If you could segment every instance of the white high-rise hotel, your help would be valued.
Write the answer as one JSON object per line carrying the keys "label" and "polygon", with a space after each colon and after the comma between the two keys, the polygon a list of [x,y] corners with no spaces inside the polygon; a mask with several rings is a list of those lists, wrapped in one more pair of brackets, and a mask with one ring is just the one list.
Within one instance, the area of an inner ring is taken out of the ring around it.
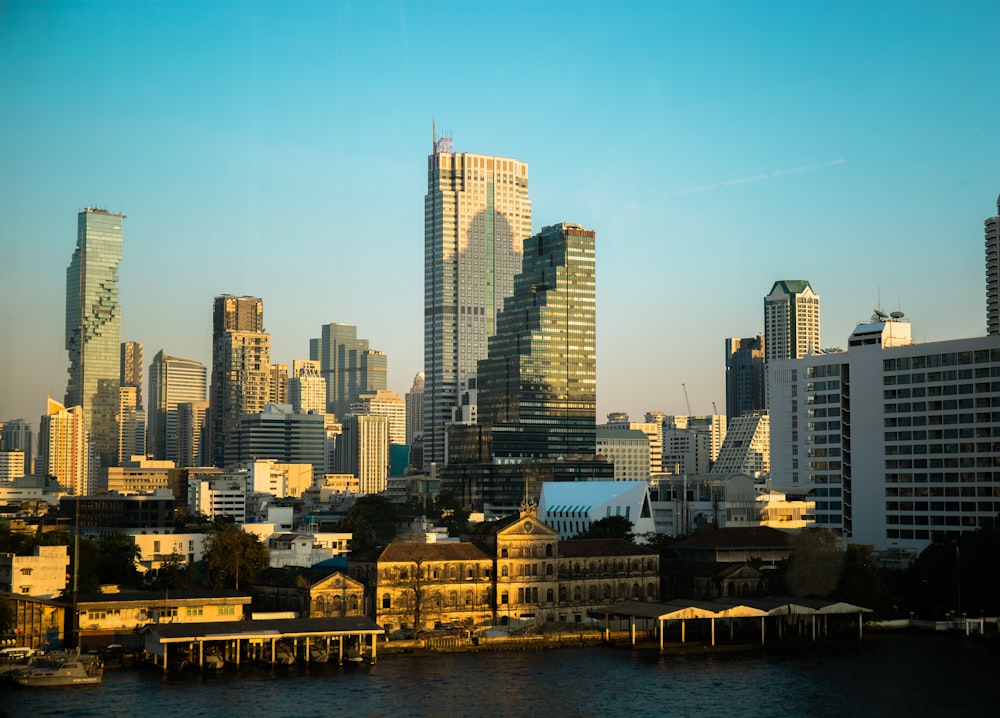
{"label": "white high-rise hotel", "polygon": [[807,280],[783,280],[775,282],[769,295],[765,297],[765,362],[777,359],[795,359],[820,351],[820,298],[813,291]]}
{"label": "white high-rise hotel", "polygon": [[496,318],[513,289],[513,277],[521,271],[523,242],[531,233],[531,203],[528,197],[528,164],[504,157],[453,152],[450,138],[436,139],[433,154],[428,157],[428,187],[425,199],[425,327],[424,462],[445,462],[445,433],[459,399],[463,381],[476,374],[478,361],[487,357],[487,339],[495,333]]}

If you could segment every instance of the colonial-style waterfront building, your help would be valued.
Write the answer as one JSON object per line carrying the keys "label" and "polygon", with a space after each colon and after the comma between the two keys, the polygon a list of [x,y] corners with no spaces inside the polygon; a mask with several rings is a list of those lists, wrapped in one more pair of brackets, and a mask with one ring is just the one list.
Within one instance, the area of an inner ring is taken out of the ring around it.
{"label": "colonial-style waterfront building", "polygon": [[267,569],[257,576],[253,586],[253,608],[257,611],[295,611],[301,618],[322,618],[364,615],[364,585],[341,572],[328,569],[288,567]]}

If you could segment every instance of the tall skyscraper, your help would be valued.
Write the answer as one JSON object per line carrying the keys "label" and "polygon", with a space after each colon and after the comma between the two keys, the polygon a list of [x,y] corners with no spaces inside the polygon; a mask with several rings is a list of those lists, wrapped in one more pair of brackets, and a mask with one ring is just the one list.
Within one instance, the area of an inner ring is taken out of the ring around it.
{"label": "tall skyscraper", "polygon": [[406,403],[396,392],[388,390],[379,390],[372,393],[363,393],[351,404],[351,414],[381,415],[389,417],[389,443],[396,444],[404,444],[406,435]]}
{"label": "tall skyscraper", "polygon": [[206,455],[206,442],[208,431],[209,401],[194,401],[192,402],[178,402],[176,410],[176,436],[177,452],[176,467],[185,467],[204,466],[208,461]]}
{"label": "tall skyscraper", "polygon": [[117,452],[117,412],[119,396],[121,328],[121,315],[118,294],[118,268],[122,255],[122,226],[125,215],[111,213],[104,209],[87,208],[78,214],[78,231],[77,244],[67,271],[65,344],[70,362],[65,406],[80,407],[97,456],[105,468],[112,465]]}
{"label": "tall skyscraper", "polygon": [[489,341],[489,356],[478,364],[479,423],[492,427],[494,459],[501,462],[531,459],[547,461],[574,456],[590,456],[596,453],[595,232],[565,223],[547,227],[524,242],[524,268],[514,281],[514,291],[499,314],[496,333]]}
{"label": "tall skyscraper", "polygon": [[326,414],[327,400],[326,380],[319,373],[318,362],[305,361],[304,363],[296,367],[294,376],[288,380],[288,403],[292,405],[294,411],[302,413],[319,413]]}
{"label": "tall skyscraper", "polygon": [[747,338],[727,338],[725,346],[726,356],[726,404],[727,418],[731,420],[748,412],[765,410],[765,377],[764,368],[765,338],[763,334]]}
{"label": "tall skyscraper", "polygon": [[420,437],[423,433],[423,405],[425,386],[425,379],[422,371],[415,375],[412,386],[405,396],[406,410],[406,444],[413,445],[415,437]]}
{"label": "tall skyscraper", "polygon": [[347,415],[343,423],[343,432],[337,439],[337,467],[340,472],[353,474],[359,480],[360,490],[363,494],[383,492],[386,488],[389,466],[389,417],[375,414]]}
{"label": "tall skyscraper", "polygon": [[224,295],[215,298],[213,329],[213,360],[210,393],[210,435],[211,459],[215,466],[224,466],[226,456],[226,445],[231,434],[239,428],[240,415],[261,413],[268,401],[270,374],[270,335],[263,331],[263,304],[261,298]]}
{"label": "tall skyscraper", "polygon": [[269,394],[268,403],[275,404],[289,404],[288,391],[289,368],[287,364],[278,363],[270,365],[270,371]]}
{"label": "tall skyscraper", "polygon": [[450,138],[437,139],[428,161],[428,184],[425,199],[425,245],[424,366],[426,378],[424,408],[424,462],[444,462],[446,428],[459,401],[462,384],[477,371],[477,363],[487,357],[487,341],[496,331],[497,316],[514,287],[514,276],[521,270],[522,244],[531,233],[531,203],[528,197],[528,164],[503,157],[453,152]]}
{"label": "tall skyscraper", "polygon": [[998,215],[985,219],[986,292],[987,298],[987,331],[989,335],[1000,334],[1000,197],[998,197],[997,205],[998,209]]}
{"label": "tall skyscraper", "polygon": [[351,403],[361,394],[387,388],[387,358],[383,352],[370,349],[368,340],[357,338],[357,327],[343,323],[323,324],[321,337],[310,341],[310,358],[320,362],[321,375],[326,380],[327,394],[327,411],[342,419],[350,410]]}
{"label": "tall skyscraper", "polygon": [[765,360],[797,358],[820,351],[820,297],[814,293],[808,281],[802,280],[782,280],[774,283],[771,292],[764,298],[765,348]]}
{"label": "tall skyscraper", "polygon": [[34,439],[31,424],[22,418],[4,422],[0,428],[0,451],[10,452],[21,451],[24,455],[24,468],[26,473],[32,474],[34,465]]}
{"label": "tall skyscraper", "polygon": [[149,450],[157,460],[174,460],[177,466],[183,466],[179,444],[180,435],[178,406],[183,403],[200,402],[205,400],[207,392],[207,370],[204,364],[195,360],[168,355],[162,350],[155,355],[149,368],[149,401],[148,442]]}
{"label": "tall skyscraper", "polygon": [[119,384],[123,387],[134,387],[136,391],[136,406],[138,410],[142,410],[144,406],[142,397],[143,379],[143,343],[132,341],[123,341],[120,346],[120,377]]}
{"label": "tall skyscraper", "polygon": [[137,406],[138,400],[138,389],[133,386],[120,386],[119,390],[118,425],[118,442],[114,466],[120,466],[125,462],[130,461],[133,456],[144,456],[146,448],[146,428],[145,413]]}
{"label": "tall skyscraper", "polygon": [[47,401],[46,414],[41,417],[39,435],[39,451],[37,459],[37,473],[41,476],[54,476],[64,489],[80,497],[92,493],[90,466],[90,444],[88,440],[83,409],[78,406],[67,408],[48,397]]}

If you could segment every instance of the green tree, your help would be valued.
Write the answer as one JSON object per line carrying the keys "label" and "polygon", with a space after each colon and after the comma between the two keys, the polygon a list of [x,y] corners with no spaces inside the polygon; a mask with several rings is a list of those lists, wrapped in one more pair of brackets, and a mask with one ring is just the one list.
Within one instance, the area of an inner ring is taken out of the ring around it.
{"label": "green tree", "polygon": [[251,584],[258,574],[269,566],[269,552],[257,536],[249,534],[232,524],[219,524],[209,535],[204,553],[203,565],[208,577],[209,584],[216,588],[245,586]]}
{"label": "green tree", "polygon": [[192,571],[184,556],[177,553],[173,553],[163,559],[159,568],[152,574],[147,582],[147,586],[152,590],[157,591],[172,590],[186,587],[193,582]]}
{"label": "green tree", "polygon": [[873,609],[879,617],[891,617],[892,602],[882,576],[874,562],[874,549],[872,545],[853,544],[848,546],[844,556],[843,571],[838,585],[834,594],[839,600]]}
{"label": "green tree", "polygon": [[783,580],[787,592],[793,597],[813,597],[824,598],[830,596],[840,583],[844,564],[844,552],[840,550],[838,537],[834,532],[824,529],[809,529],[793,535],[791,542],[792,551],[790,557],[784,562],[780,576]]}
{"label": "green tree", "polygon": [[634,538],[632,533],[633,525],[631,520],[623,516],[608,516],[591,523],[587,531],[580,534],[575,538],[602,538],[623,539],[632,542]]}
{"label": "green tree", "polygon": [[90,539],[80,537],[79,542],[79,568],[77,568],[76,557],[77,551],[74,543],[69,543],[68,550],[70,559],[69,578],[65,592],[67,596],[72,595],[74,584],[74,575],[78,593],[95,593],[100,591],[101,581],[98,568],[100,554],[98,544]]}
{"label": "green tree", "polygon": [[131,537],[120,532],[116,532],[110,536],[100,539],[98,543],[98,564],[97,568],[100,582],[107,584],[118,584],[131,587],[137,587],[141,585],[141,575],[137,569],[137,561],[142,553]]}
{"label": "green tree", "polygon": [[387,498],[376,494],[360,496],[339,523],[339,530],[352,533],[352,550],[360,552],[391,542],[395,538],[398,507]]}

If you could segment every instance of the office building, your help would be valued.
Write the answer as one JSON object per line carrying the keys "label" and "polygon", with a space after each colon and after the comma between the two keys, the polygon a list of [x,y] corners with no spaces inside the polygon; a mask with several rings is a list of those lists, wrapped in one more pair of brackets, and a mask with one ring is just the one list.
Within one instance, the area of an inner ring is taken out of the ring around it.
{"label": "office building", "polygon": [[210,393],[210,457],[213,465],[224,466],[226,445],[231,435],[238,428],[241,415],[261,413],[270,395],[270,335],[264,332],[263,317],[263,304],[260,298],[224,295],[215,297],[213,319],[213,360]]}
{"label": "office building", "polygon": [[46,414],[41,417],[39,435],[39,450],[36,469],[39,476],[53,476],[63,489],[78,496],[86,495],[93,492],[91,484],[91,463],[90,446],[83,409],[78,406],[68,409],[48,396]]}
{"label": "office building", "polygon": [[[646,481],[650,476],[650,438],[643,432],[636,429],[596,427],[596,452],[614,465],[614,480],[619,481]],[[660,473],[659,467],[655,473]]]}
{"label": "office building", "polygon": [[318,368],[302,366],[288,382],[288,401],[296,412],[305,413],[318,413],[325,414],[327,405],[327,389],[325,379],[321,376]]}
{"label": "office building", "polygon": [[23,453],[23,464],[25,473],[32,474],[34,467],[34,437],[31,424],[23,419],[15,419],[0,423],[0,450],[7,452],[19,451]]}
{"label": "office building", "polygon": [[729,338],[725,339],[726,395],[726,413],[729,421],[748,412],[762,411],[766,408],[765,399],[765,374],[764,370],[765,340],[764,334],[747,338]]}
{"label": "office building", "polygon": [[802,280],[782,280],[774,283],[771,291],[764,299],[765,347],[765,360],[797,358],[820,351],[820,297],[814,293],[808,281]]}
{"label": "office building", "polygon": [[123,341],[120,346],[120,374],[119,385],[123,387],[134,387],[136,391],[136,408],[141,411],[144,407],[142,395],[143,381],[143,344],[135,341]]}
{"label": "office building", "polygon": [[640,478],[645,479],[662,471],[663,459],[663,421],[631,422],[627,414],[620,412],[612,412],[608,417],[606,428],[617,430],[634,430],[642,432],[648,439],[648,452],[647,473]]}
{"label": "office building", "polygon": [[959,534],[990,525],[1000,510],[1000,483],[994,468],[1000,461],[1000,448],[993,440],[1000,417],[994,406],[1000,387],[1000,336],[913,344],[909,324],[898,314],[891,318],[876,316],[856,328],[845,351],[782,361],[769,365],[772,485],[815,501],[816,525],[839,531],[848,543],[872,544],[878,550],[907,550],[917,554],[935,540],[954,540]]}
{"label": "office building", "polygon": [[372,414],[347,415],[343,423],[342,433],[337,439],[337,470],[357,477],[361,493],[365,494],[382,492],[386,489],[390,462],[389,457],[389,432],[390,420],[388,416]]}
{"label": "office building", "polygon": [[514,277],[521,269],[522,243],[531,233],[531,203],[528,197],[528,164],[513,159],[453,151],[450,137],[435,140],[433,152],[428,158],[428,183],[425,197],[424,342],[425,397],[424,402],[424,463],[444,463],[447,427],[458,404],[463,383],[477,372],[478,361],[487,357],[487,339],[495,333],[497,317],[513,290]]}
{"label": "office building", "polygon": [[232,432],[226,447],[225,461],[228,466],[248,463],[260,459],[273,459],[280,463],[311,464],[315,473],[322,473],[324,465],[324,415],[295,413],[289,405],[276,405],[268,404],[258,413],[239,415],[239,426]]}
{"label": "office building", "polygon": [[522,272],[515,277],[513,293],[498,316],[496,334],[489,339],[489,357],[479,362],[478,381],[479,424],[491,426],[495,462],[550,461],[596,454],[595,232],[567,223],[547,227],[524,241],[524,262]]}
{"label": "office building", "polygon": [[104,209],[87,208],[78,214],[78,230],[77,243],[67,273],[65,344],[69,357],[69,375],[64,405],[68,407],[80,407],[97,458],[103,467],[113,465],[117,450],[117,429],[116,422],[120,373],[121,315],[118,292],[118,268],[122,255],[122,226],[125,215],[111,213]]}
{"label": "office building", "polygon": [[320,363],[320,375],[326,380],[327,396],[327,412],[332,413],[341,419],[349,412],[351,404],[360,394],[387,388],[387,358],[383,352],[370,349],[368,340],[357,338],[357,327],[343,323],[323,324],[321,337],[310,340],[310,359]]}
{"label": "office building", "polygon": [[180,467],[204,466],[210,462],[206,455],[207,451],[208,424],[209,418],[209,401],[178,402],[176,410],[176,452],[177,456],[176,463]]}
{"label": "office building", "polygon": [[148,448],[154,459],[174,461],[179,466],[186,466],[180,454],[179,441],[178,407],[181,403],[205,402],[207,390],[207,369],[203,363],[194,360],[168,355],[162,350],[155,355],[149,368],[149,393]]}
{"label": "office building", "polygon": [[987,331],[990,336],[1000,334],[1000,198],[997,199],[998,215],[985,219],[985,250],[986,272],[987,324]]}
{"label": "office building", "polygon": [[412,445],[416,438],[422,437],[423,431],[423,406],[425,386],[425,379],[423,371],[415,375],[412,386],[405,396],[406,412],[406,432],[405,441],[406,445]]}
{"label": "office building", "polygon": [[0,484],[9,484],[14,480],[25,476],[25,461],[24,452],[19,450],[13,451],[6,451],[0,450]]}
{"label": "office building", "polygon": [[352,404],[350,410],[352,414],[373,414],[387,416],[389,420],[389,444],[404,444],[406,437],[406,405],[404,400],[395,392],[388,390],[379,390],[373,393],[363,393]]}

